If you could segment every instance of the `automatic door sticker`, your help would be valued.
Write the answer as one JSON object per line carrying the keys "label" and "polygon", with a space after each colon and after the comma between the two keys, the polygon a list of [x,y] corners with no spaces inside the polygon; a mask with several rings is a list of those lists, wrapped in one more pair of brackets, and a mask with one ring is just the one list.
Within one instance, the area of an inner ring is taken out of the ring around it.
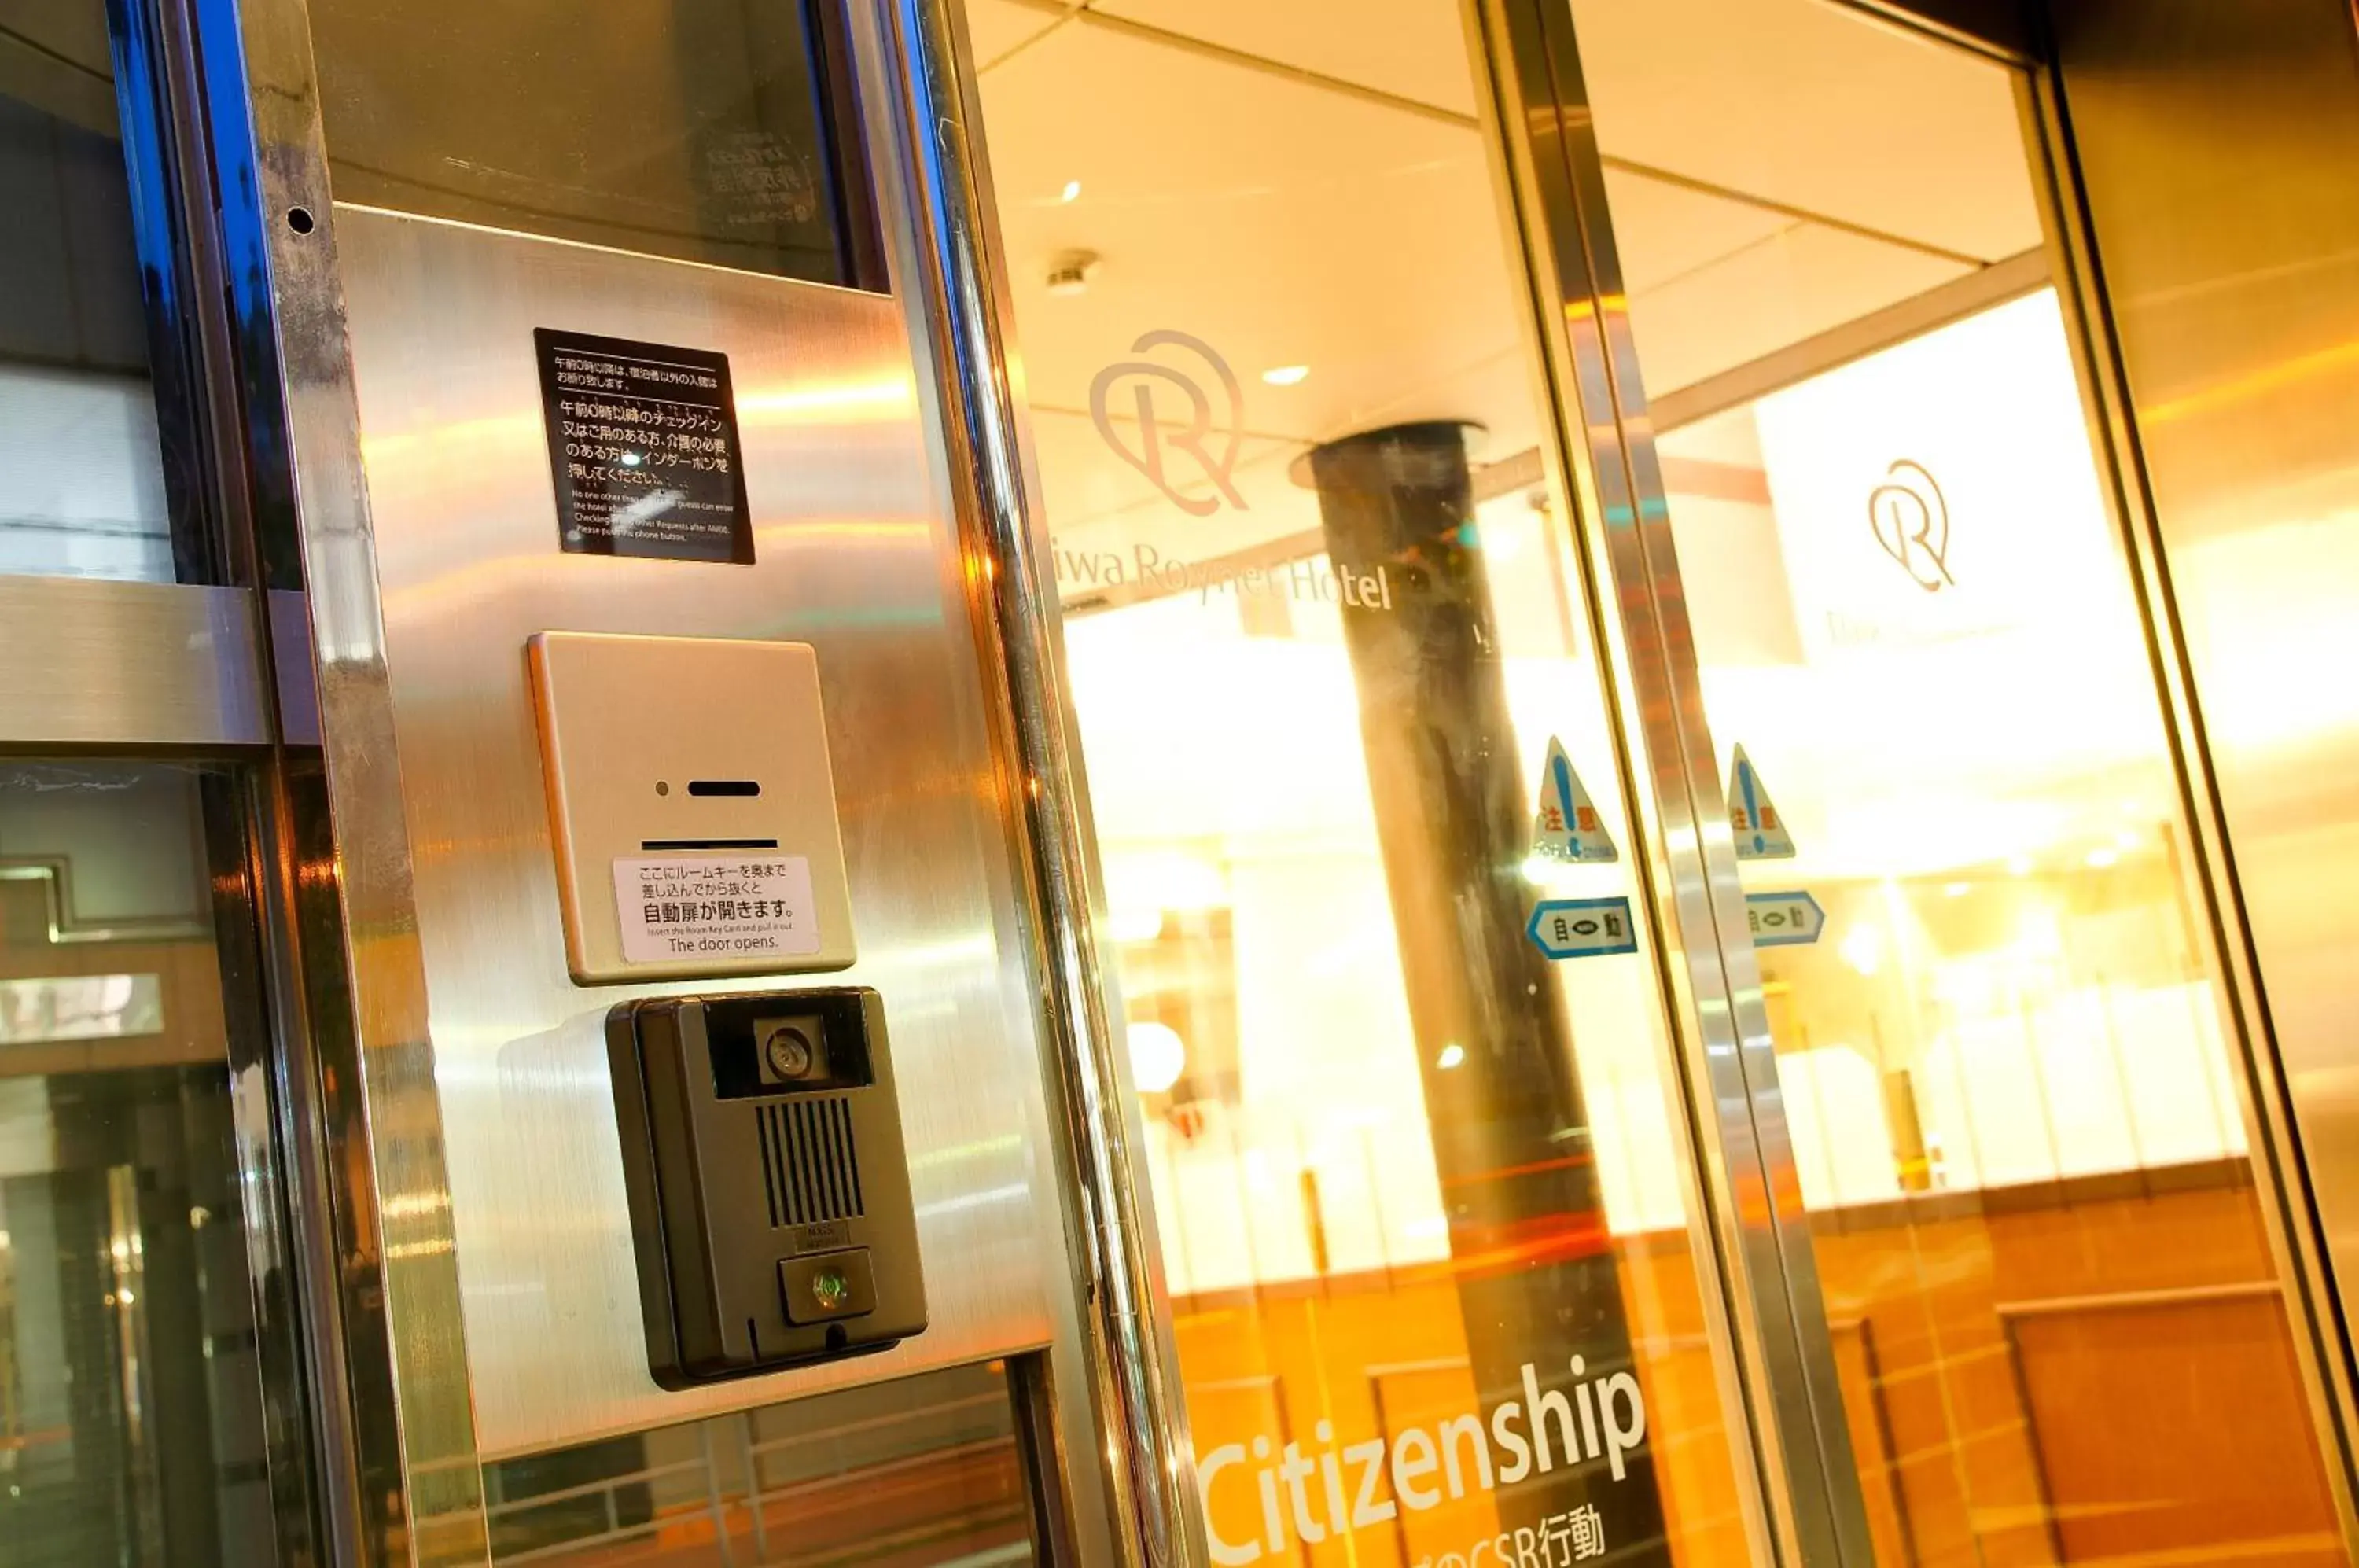
{"label": "automatic door sticker", "polygon": [[[1236,376],[1223,357],[1203,340],[1175,330],[1157,330],[1139,336],[1131,352],[1143,355],[1160,348],[1176,348],[1208,370],[1220,391],[1223,406],[1219,409],[1191,364],[1183,369],[1144,358],[1108,364],[1093,380],[1090,394],[1092,419],[1105,444],[1178,506],[1194,517],[1207,517],[1219,510],[1223,501],[1241,511],[1248,507],[1230,479],[1243,440],[1243,393]],[[1166,447],[1190,459],[1191,466],[1167,472]],[[1117,393],[1127,387],[1118,410],[1136,424],[1128,432],[1117,424]],[[1218,495],[1182,490],[1199,480],[1209,482]],[[1170,398],[1175,392],[1183,404],[1174,419]],[[1207,443],[1218,440],[1217,453]]]}
{"label": "automatic door sticker", "polygon": [[1756,947],[1815,944],[1824,929],[1824,911],[1809,891],[1794,890],[1747,895],[1745,901],[1750,932]]}
{"label": "automatic door sticker", "polygon": [[1607,863],[1618,860],[1618,852],[1601,817],[1571,766],[1560,741],[1551,736],[1538,792],[1539,804],[1535,822],[1532,854],[1540,859],[1573,864]]}
{"label": "automatic door sticker", "polygon": [[1636,943],[1630,903],[1626,898],[1539,900],[1527,923],[1527,935],[1550,960],[1636,953]]}
{"label": "automatic door sticker", "polygon": [[1735,747],[1727,796],[1730,822],[1739,860],[1789,858],[1797,855],[1796,846],[1779,811],[1767,792],[1741,744]]}
{"label": "automatic door sticker", "polygon": [[765,851],[723,856],[684,855],[615,858],[613,872],[625,958],[634,964],[674,964],[817,953],[822,948],[808,858]]}

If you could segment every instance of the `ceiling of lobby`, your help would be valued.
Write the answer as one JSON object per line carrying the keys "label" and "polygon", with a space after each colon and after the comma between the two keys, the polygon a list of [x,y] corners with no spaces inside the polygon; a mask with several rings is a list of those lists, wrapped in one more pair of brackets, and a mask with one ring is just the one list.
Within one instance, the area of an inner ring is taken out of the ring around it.
{"label": "ceiling of lobby", "polygon": [[[1051,520],[1060,537],[1187,522],[1193,549],[1239,548],[1278,529],[1315,527],[1284,470],[1306,445],[1402,419],[1448,417],[1484,425],[1489,460],[1531,449],[1542,430],[1525,299],[1485,143],[1458,5],[1445,0],[969,0],[968,12]],[[1997,65],[1874,24],[1821,0],[1577,0],[1573,7],[1640,359],[1651,396],[1684,387],[2039,245],[2013,80]],[[1088,419],[1092,378],[1157,329],[1182,330],[1216,348],[1241,377],[1246,433],[1234,480],[1252,507],[1197,522],[1178,512],[1101,439]],[[1082,294],[1050,294],[1051,264],[1073,250],[1102,258]],[[1298,386],[1266,386],[1259,373],[1286,365],[1310,368]]]}

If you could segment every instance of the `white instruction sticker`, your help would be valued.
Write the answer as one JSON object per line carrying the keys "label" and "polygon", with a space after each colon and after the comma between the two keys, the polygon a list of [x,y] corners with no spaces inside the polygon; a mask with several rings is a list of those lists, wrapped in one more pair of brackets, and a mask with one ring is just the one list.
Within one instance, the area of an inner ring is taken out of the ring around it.
{"label": "white instruction sticker", "polygon": [[695,855],[614,860],[614,877],[625,958],[631,963],[690,963],[819,953],[821,945],[808,859],[767,851],[715,855]]}

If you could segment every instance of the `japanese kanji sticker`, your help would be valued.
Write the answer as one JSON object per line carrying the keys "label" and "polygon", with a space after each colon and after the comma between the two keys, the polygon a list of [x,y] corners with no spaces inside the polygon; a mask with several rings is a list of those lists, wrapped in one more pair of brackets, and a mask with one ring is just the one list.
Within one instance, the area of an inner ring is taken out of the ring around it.
{"label": "japanese kanji sticker", "polygon": [[727,358],[716,353],[539,329],[535,333],[561,546],[568,552],[751,564],[756,559]]}
{"label": "japanese kanji sticker", "polygon": [[722,856],[689,855],[619,858],[612,864],[625,960],[633,963],[677,963],[697,959],[806,955],[821,951],[821,938],[814,909],[810,866],[807,858],[764,851]]}

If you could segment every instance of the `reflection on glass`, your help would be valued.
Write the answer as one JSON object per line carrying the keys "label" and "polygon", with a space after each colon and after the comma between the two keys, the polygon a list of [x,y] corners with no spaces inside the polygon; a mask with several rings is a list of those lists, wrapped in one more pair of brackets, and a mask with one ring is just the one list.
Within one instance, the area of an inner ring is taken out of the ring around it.
{"label": "reflection on glass", "polygon": [[147,333],[103,4],[0,0],[0,572],[172,581],[174,570],[155,410],[147,376]]}
{"label": "reflection on glass", "polygon": [[[1677,1147],[1654,971],[1631,928],[1629,863],[1553,856],[1535,835],[1552,737],[1582,773],[1603,831],[1631,844],[1560,508],[1541,477],[1526,299],[1506,247],[1457,6],[1409,0],[1364,17],[1304,1],[1256,7],[1138,6],[1156,31],[986,4],[971,8],[1060,590],[1190,1422],[1217,1561],[1408,1564],[1467,1559],[1666,1563],[1745,1546],[1680,1181],[1652,1181],[1654,1154]],[[1606,901],[1621,935],[1593,956],[1552,960],[1527,930],[1541,899]]]}
{"label": "reflection on glass", "polygon": [[[1769,1026],[1872,1533],[1883,1563],[2343,1561],[2245,1155],[2245,1126],[2201,918],[2189,898],[2176,791],[2131,584],[2094,464],[2059,299],[2045,288],[1934,329],[1813,338],[2041,244],[2008,73],[1806,4],[1574,5],[1606,150],[1664,163],[1728,193],[1693,200],[1684,232],[1628,182],[1610,193],[1617,237],[1632,256],[1631,319],[1650,395],[1669,414],[1658,445],[1709,715],[1727,778],[1740,743],[1794,853],[1740,862],[1758,917],[1775,894],[1807,892],[1825,914],[1815,942],[1756,920]],[[1756,363],[1742,402],[1700,382],[1783,350],[1783,370]],[[1784,202],[1772,238],[1739,244],[1752,197]],[[1673,240],[1709,233],[1725,227],[1674,276],[1658,271]],[[1680,125],[1672,104],[1725,104],[1726,125]]]}
{"label": "reflection on glass", "polygon": [[710,1564],[861,1563],[887,1568],[993,1568],[1034,1563],[1030,1496],[1016,1439],[1008,1383],[995,1364],[928,1374],[493,1463],[484,1467],[494,1561],[503,1564],[640,1564],[702,1568]]}
{"label": "reflection on glass", "polygon": [[16,1045],[83,1039],[157,1034],[164,1029],[160,976],[151,974],[77,975],[0,981],[0,1045]]}
{"label": "reflection on glass", "polygon": [[571,6],[335,0],[311,8],[332,182],[338,200],[821,282],[882,286],[862,256],[874,248],[856,149],[836,143],[828,116],[849,110],[848,63],[832,44],[838,23],[831,2],[756,4],[745,0],[601,0],[593,26]]}
{"label": "reflection on glass", "polygon": [[234,1149],[223,1005],[193,773],[169,768],[0,767],[0,1556],[12,1564],[245,1564],[271,1562],[275,1545],[264,1456],[255,1326]]}
{"label": "reflection on glass", "polygon": [[[1723,736],[1742,737],[1799,847],[1794,860],[1748,866],[1747,889],[1808,887],[1827,915],[1817,944],[1764,946],[1761,965],[1804,1204],[1819,1217],[1821,1267],[1854,1410],[1854,1443],[1882,1546],[1935,1563],[1969,1550],[2060,1551],[2068,1561],[2147,1551],[2247,1550],[2265,1538],[2282,1563],[2341,1560],[2245,1156],[2245,1122],[2198,918],[2187,900],[2172,782],[2128,583],[2089,457],[2057,298],[2045,289],[1664,437],[1676,526],[1690,582],[1718,575],[1708,539],[1752,532],[1778,563],[1784,647],[1770,658],[1756,626],[1698,625],[1710,713]],[[1753,498],[1680,495],[1682,465],[1753,474]],[[2186,1369],[2167,1391],[2153,1383],[2158,1366]]]}

